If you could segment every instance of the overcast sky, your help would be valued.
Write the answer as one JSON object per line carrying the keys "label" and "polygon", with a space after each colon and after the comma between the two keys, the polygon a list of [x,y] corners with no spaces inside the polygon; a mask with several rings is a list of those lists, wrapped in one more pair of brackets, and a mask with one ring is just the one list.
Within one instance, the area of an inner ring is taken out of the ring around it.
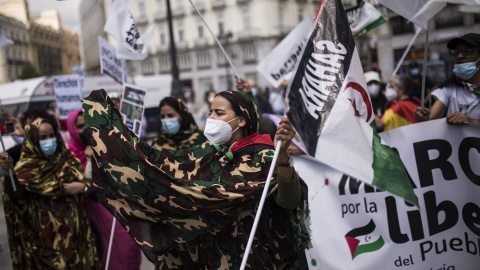
{"label": "overcast sky", "polygon": [[59,13],[61,21],[63,27],[74,31],[78,33],[80,28],[79,23],[79,5],[82,0],[66,0],[62,1],[50,0],[28,0],[30,15],[32,18],[39,17],[42,10],[47,9],[57,9]]}

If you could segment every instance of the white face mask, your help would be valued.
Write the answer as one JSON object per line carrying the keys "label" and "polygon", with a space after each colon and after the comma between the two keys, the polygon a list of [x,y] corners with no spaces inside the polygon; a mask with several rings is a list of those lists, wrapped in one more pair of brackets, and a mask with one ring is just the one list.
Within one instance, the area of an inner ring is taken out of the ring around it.
{"label": "white face mask", "polygon": [[231,139],[232,135],[239,127],[237,127],[233,132],[232,129],[228,123],[238,118],[238,116],[233,119],[227,122],[221,120],[211,119],[207,119],[204,132],[205,137],[212,143],[215,145],[221,145],[227,143]]}
{"label": "white face mask", "polygon": [[388,89],[387,87],[386,93],[385,95],[387,100],[390,102],[392,100],[397,98],[397,93],[394,89],[389,87]]}
{"label": "white face mask", "polygon": [[208,102],[211,104],[213,101],[215,97],[213,96],[208,98]]}
{"label": "white face mask", "polygon": [[367,85],[367,90],[371,98],[376,98],[378,96],[380,88],[380,85],[375,83],[372,83]]}

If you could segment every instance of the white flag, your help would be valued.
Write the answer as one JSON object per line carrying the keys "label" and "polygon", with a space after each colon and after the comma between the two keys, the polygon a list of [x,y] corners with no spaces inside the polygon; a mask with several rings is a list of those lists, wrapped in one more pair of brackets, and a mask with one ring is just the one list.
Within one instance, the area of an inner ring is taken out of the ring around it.
{"label": "white flag", "polygon": [[7,38],[6,33],[4,29],[0,27],[0,50],[4,48],[5,47],[12,45],[14,42],[11,40]]}
{"label": "white flag", "polygon": [[132,15],[127,5],[124,0],[115,0],[112,6],[112,9],[103,30],[119,41],[119,46],[117,49],[117,57],[122,59],[137,60],[144,60],[148,55],[148,45],[153,33],[153,26],[148,29],[143,35],[140,34]]}
{"label": "white flag", "polygon": [[288,80],[287,76],[293,72],[297,62],[300,58],[302,50],[308,39],[308,35],[313,25],[313,20],[309,15],[291,31],[268,55],[260,62],[256,68],[268,81],[272,85],[277,88],[284,80]]}
{"label": "white flag", "polygon": [[400,0],[379,0],[379,2],[408,20],[412,22],[426,30],[428,21],[445,7],[446,7],[447,3],[477,6],[480,5],[480,0]]}

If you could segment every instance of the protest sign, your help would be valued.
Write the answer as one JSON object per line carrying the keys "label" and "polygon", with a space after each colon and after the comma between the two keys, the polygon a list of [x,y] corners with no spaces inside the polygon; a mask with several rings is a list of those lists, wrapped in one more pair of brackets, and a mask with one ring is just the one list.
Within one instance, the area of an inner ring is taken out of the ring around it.
{"label": "protest sign", "polygon": [[77,75],[64,75],[53,77],[53,83],[56,101],[56,105],[59,119],[63,120],[67,119],[70,112],[77,109],[81,109],[82,91],[80,84],[80,77]]}
{"label": "protest sign", "polygon": [[100,57],[101,70],[101,74],[106,74],[110,76],[121,84],[126,80],[122,80],[122,76],[126,76],[123,71],[126,66],[125,60],[116,58],[116,49],[100,36],[98,38],[99,43]]}
{"label": "protest sign", "polygon": [[145,106],[145,98],[147,89],[142,88],[129,84],[125,84],[123,90],[123,96],[120,107],[120,112],[122,115],[125,125],[140,138],[142,130],[143,118]]}

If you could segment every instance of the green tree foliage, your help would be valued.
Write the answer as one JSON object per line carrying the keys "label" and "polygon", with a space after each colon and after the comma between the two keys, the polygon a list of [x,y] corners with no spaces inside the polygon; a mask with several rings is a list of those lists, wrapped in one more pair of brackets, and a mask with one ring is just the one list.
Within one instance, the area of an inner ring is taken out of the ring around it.
{"label": "green tree foliage", "polygon": [[30,63],[26,66],[25,66],[19,78],[20,79],[24,80],[25,79],[35,78],[38,77],[43,76],[41,72],[38,71],[35,67],[35,66]]}

